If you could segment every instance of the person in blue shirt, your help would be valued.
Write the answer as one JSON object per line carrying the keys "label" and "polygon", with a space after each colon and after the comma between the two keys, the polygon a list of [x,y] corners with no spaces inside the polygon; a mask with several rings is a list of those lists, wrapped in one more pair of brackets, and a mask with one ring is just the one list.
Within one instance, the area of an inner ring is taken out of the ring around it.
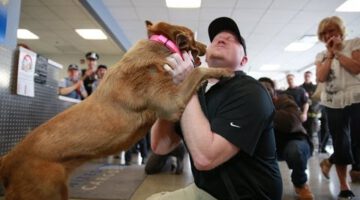
{"label": "person in blue shirt", "polygon": [[88,95],[86,91],[82,80],[80,80],[80,72],[78,66],[74,64],[70,64],[68,67],[67,74],[68,72],[68,77],[66,77],[59,82],[59,93],[60,95],[80,100],[86,98]]}

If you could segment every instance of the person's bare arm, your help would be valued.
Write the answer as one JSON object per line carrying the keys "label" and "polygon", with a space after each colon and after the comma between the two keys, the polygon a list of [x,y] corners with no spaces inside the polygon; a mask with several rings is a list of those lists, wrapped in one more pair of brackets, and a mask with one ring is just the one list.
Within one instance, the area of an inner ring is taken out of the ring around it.
{"label": "person's bare arm", "polygon": [[75,83],[74,85],[67,87],[63,87],[59,88],[59,94],[62,95],[67,95],[75,90],[76,90],[77,86]]}
{"label": "person's bare arm", "polygon": [[301,117],[302,122],[305,122],[307,120],[307,116],[309,107],[309,103],[306,103],[303,105]]}
{"label": "person's bare arm", "polygon": [[209,170],[214,168],[220,165],[225,162],[238,153],[240,149],[218,134],[212,132],[210,126],[209,122],[202,111],[197,95],[194,95],[190,101],[187,105],[181,119],[181,125],[185,141],[194,161],[195,167],[199,170]]}
{"label": "person's bare arm", "polygon": [[330,72],[331,67],[331,63],[333,59],[333,57],[329,55],[330,56],[326,56],[323,61],[315,63],[316,67],[316,77],[317,81],[322,82],[323,82],[327,81],[328,75]]}
{"label": "person's bare arm", "polygon": [[177,147],[181,141],[179,136],[175,133],[175,125],[173,122],[165,121],[167,120],[158,119],[152,127],[151,132],[151,147],[154,153],[161,155],[163,155],[167,154]]}
{"label": "person's bare arm", "polygon": [[339,52],[335,52],[335,57],[345,69],[351,73],[356,75],[360,73],[360,50],[355,50],[357,51],[353,51],[351,57],[347,57],[347,56]]}

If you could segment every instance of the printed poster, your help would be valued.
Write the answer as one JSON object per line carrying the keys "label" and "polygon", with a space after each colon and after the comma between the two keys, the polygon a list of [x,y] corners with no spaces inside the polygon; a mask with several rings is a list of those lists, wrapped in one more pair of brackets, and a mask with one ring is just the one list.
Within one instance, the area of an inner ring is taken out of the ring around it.
{"label": "printed poster", "polygon": [[21,47],[19,47],[19,56],[18,69],[17,90],[17,94],[27,96],[34,97],[34,78],[35,66],[37,55],[37,54],[25,48]]}

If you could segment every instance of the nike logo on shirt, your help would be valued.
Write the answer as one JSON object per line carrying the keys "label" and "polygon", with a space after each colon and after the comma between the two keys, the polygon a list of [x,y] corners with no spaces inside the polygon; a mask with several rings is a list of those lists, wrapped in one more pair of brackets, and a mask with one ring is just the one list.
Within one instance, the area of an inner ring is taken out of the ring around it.
{"label": "nike logo on shirt", "polygon": [[237,128],[241,128],[241,126],[237,125],[232,122],[230,122],[230,126]]}

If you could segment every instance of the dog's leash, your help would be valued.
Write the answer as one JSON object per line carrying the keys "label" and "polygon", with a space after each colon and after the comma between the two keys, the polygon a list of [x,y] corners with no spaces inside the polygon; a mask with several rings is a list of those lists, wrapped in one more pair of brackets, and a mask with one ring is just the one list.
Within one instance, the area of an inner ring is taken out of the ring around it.
{"label": "dog's leash", "polygon": [[161,43],[165,46],[173,53],[177,53],[182,57],[180,58],[184,59],[179,49],[174,42],[169,39],[163,35],[152,35],[150,38],[151,41],[155,41]]}

